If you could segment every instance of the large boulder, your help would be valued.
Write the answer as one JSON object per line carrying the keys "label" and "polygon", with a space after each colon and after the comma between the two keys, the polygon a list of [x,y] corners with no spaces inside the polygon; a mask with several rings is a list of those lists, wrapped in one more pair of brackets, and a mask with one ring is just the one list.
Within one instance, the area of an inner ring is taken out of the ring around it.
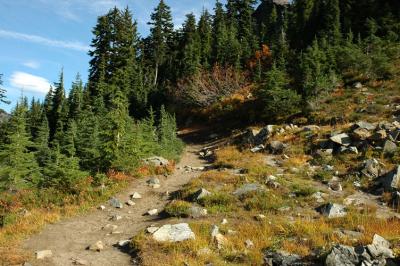
{"label": "large boulder", "polygon": [[334,247],[333,248],[326,258],[325,263],[326,266],[352,266],[359,265],[360,261],[360,259],[354,248],[354,247],[347,246],[343,245],[338,245]]}
{"label": "large boulder", "polygon": [[328,203],[317,208],[317,211],[328,218],[338,218],[346,216],[347,214],[345,206],[344,206],[340,204],[332,203]]}
{"label": "large boulder", "polygon": [[175,225],[168,224],[164,225],[158,229],[158,230],[153,233],[153,239],[159,242],[179,242],[187,240],[191,240],[195,239],[195,235],[187,223],[182,223],[178,224],[173,224]]}

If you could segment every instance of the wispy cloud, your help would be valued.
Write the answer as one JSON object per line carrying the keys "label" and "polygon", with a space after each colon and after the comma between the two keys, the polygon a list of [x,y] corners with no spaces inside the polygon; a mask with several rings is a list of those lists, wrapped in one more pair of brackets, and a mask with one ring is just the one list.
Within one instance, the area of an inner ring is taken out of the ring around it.
{"label": "wispy cloud", "polygon": [[90,47],[80,42],[74,41],[67,41],[50,39],[42,36],[28,34],[11,31],[4,30],[0,29],[0,38],[10,38],[39,44],[48,46],[68,49],[87,52],[90,48]]}
{"label": "wispy cloud", "polygon": [[51,85],[50,84],[48,80],[42,77],[23,72],[14,72],[10,78],[10,85],[15,89],[21,89],[25,91],[44,94],[48,92]]}
{"label": "wispy cloud", "polygon": [[28,60],[30,61],[23,62],[22,65],[29,68],[36,69],[40,68],[40,63],[36,61],[32,60]]}

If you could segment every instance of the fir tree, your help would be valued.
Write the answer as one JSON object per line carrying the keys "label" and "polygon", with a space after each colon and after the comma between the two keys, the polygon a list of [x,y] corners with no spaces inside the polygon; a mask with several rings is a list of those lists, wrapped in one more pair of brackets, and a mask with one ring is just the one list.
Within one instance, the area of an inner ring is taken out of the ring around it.
{"label": "fir tree", "polygon": [[164,0],[160,0],[159,4],[151,15],[151,22],[147,23],[151,26],[150,32],[151,54],[152,59],[154,63],[155,72],[154,79],[154,85],[156,85],[158,81],[159,71],[159,67],[166,62],[168,55],[170,51],[170,43],[172,42],[173,34],[173,25],[171,13],[169,6],[165,4]]}
{"label": "fir tree", "polygon": [[2,78],[2,74],[0,74],[0,98],[0,102],[7,104],[10,104],[10,101],[8,101],[6,95],[6,91],[5,89],[1,87],[3,84]]}
{"label": "fir tree", "polygon": [[212,41],[212,27],[211,22],[212,24],[211,16],[207,10],[206,9],[202,12],[198,25],[198,33],[201,44],[201,65],[206,69],[210,69],[211,65]]}
{"label": "fir tree", "polygon": [[196,22],[194,14],[189,14],[183,26],[183,34],[182,47],[181,54],[182,52],[181,65],[181,76],[190,76],[197,73],[200,68],[201,53],[201,49],[200,40],[196,27]]}
{"label": "fir tree", "polygon": [[12,114],[12,117],[10,121],[10,130],[7,137],[7,143],[2,148],[0,152],[0,179],[1,187],[8,189],[19,189],[29,187],[38,183],[40,178],[39,167],[35,159],[34,153],[30,150],[34,144],[30,140],[30,138],[27,127],[27,110],[25,105],[19,103]]}

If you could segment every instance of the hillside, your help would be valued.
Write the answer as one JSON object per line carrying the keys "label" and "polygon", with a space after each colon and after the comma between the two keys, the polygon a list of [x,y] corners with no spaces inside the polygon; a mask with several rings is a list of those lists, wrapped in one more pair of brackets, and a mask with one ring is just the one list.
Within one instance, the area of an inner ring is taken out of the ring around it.
{"label": "hillside", "polygon": [[[71,86],[65,85],[63,69],[43,101],[22,97],[9,116],[1,113],[0,133],[0,262],[5,265],[326,265],[400,265],[400,259],[400,41],[400,7],[398,1],[309,0],[277,1],[228,0],[225,5],[217,0],[212,11],[204,9],[197,20],[193,13],[187,15],[181,28],[174,24],[170,6],[161,0],[150,15],[148,36],[140,36],[134,11],[115,7],[98,18],[92,31],[88,83],[84,84],[79,73]],[[0,87],[0,102],[7,103],[5,90]]]}

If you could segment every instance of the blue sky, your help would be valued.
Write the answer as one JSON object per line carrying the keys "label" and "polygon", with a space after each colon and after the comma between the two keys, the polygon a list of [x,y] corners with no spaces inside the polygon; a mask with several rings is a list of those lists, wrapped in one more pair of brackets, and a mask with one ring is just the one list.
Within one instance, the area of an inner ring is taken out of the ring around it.
{"label": "blue sky", "polygon": [[[10,111],[23,91],[23,95],[30,97],[43,98],[50,85],[57,81],[61,68],[64,68],[65,80],[65,88],[69,88],[78,71],[86,82],[89,58],[87,54],[92,36],[91,31],[96,22],[98,16],[104,14],[111,8],[115,6],[122,8],[128,5],[138,23],[140,34],[146,36],[149,30],[147,23],[154,7],[158,4],[158,0],[0,0],[0,74],[3,74],[3,86],[7,91],[8,98],[12,101],[11,105],[0,104],[0,108]],[[176,27],[183,23],[186,14],[192,12],[198,15],[204,7],[210,10],[214,8],[215,0],[166,0],[167,4],[171,7]]]}

